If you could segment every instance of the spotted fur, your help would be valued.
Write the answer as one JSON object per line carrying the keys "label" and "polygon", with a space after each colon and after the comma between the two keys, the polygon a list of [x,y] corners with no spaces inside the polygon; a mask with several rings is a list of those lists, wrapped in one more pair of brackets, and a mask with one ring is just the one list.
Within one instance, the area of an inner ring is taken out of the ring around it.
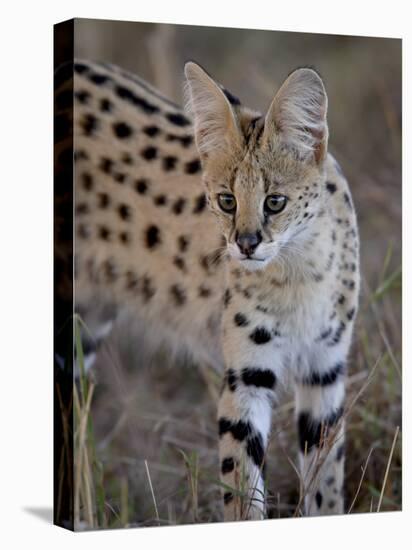
{"label": "spotted fur", "polygon": [[[293,380],[296,396],[296,418],[306,514],[326,514],[343,512],[344,420],[344,389],[347,358],[358,302],[359,280],[358,234],[354,206],[347,183],[338,164],[328,152],[327,97],[321,78],[311,69],[294,70],[274,98],[265,117],[246,108],[193,62],[186,65],[188,114],[143,81],[117,67],[81,60],[57,73],[55,136],[57,167],[56,189],[64,212],[64,197],[71,192],[71,179],[66,176],[74,147],[75,173],[75,280],[76,309],[88,312],[96,302],[110,304],[153,323],[156,336],[191,351],[198,361],[204,361],[226,370],[218,410],[220,467],[225,519],[259,519],[265,516],[264,462],[271,428],[271,413],[281,385]],[[264,210],[268,195],[286,196],[286,206],[276,215]],[[221,193],[234,195],[237,209],[231,213],[223,212],[218,201]],[[58,227],[58,243],[63,244],[72,238],[64,223]]]}

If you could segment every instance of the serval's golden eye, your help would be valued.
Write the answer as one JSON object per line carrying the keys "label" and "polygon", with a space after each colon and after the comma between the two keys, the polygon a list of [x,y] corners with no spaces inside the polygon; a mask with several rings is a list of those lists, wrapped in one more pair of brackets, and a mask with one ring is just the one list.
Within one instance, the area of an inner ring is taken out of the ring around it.
{"label": "serval's golden eye", "polygon": [[264,205],[264,209],[266,214],[270,215],[280,213],[285,207],[287,203],[287,197],[283,195],[270,195],[266,197]]}
{"label": "serval's golden eye", "polygon": [[221,209],[225,212],[229,213],[233,213],[236,209],[236,199],[234,195],[229,193],[221,193],[219,194],[218,195],[218,203]]}

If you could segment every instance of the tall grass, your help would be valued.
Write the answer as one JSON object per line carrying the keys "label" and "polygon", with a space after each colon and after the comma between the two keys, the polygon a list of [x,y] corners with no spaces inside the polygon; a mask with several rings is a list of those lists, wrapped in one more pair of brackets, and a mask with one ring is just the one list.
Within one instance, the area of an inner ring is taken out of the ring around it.
{"label": "tall grass", "polygon": [[[111,383],[103,378],[97,385],[93,377],[85,373],[80,331],[88,329],[77,315],[75,321],[75,343],[79,377],[74,385],[75,499],[75,529],[116,528],[130,526],[160,525],[217,521],[222,518],[221,492],[229,489],[247,503],[247,493],[243,484],[233,490],[219,480],[217,457],[217,438],[215,432],[215,407],[221,381],[213,370],[203,366],[201,371],[191,364],[168,366],[166,355],[160,354],[151,367],[139,366],[142,371],[118,371],[120,365],[113,366],[113,353],[107,350],[100,353],[107,358],[108,366],[102,359],[100,367],[117,370],[116,379],[123,378],[122,387],[128,387],[131,394],[114,405],[115,414],[109,423],[100,419],[106,398],[117,399]],[[349,513],[401,510],[401,386],[399,350],[390,345],[393,329],[385,313],[385,300],[398,300],[401,290],[400,268],[390,269],[390,258],[385,261],[375,289],[371,291],[365,283],[362,306],[360,311],[351,363],[358,368],[348,377],[348,394],[346,411],[343,419],[347,425],[346,508]],[[267,501],[270,517],[301,516],[305,492],[295,461],[296,446],[293,422],[293,403],[287,396],[276,412],[270,447],[267,451]],[[339,430],[339,425],[329,435],[317,460],[320,467]],[[99,425],[97,437],[94,423],[97,419]],[[247,516],[247,509],[243,506],[242,517]],[[131,427],[134,437],[128,439]],[[155,399],[163,406],[155,407]]]}

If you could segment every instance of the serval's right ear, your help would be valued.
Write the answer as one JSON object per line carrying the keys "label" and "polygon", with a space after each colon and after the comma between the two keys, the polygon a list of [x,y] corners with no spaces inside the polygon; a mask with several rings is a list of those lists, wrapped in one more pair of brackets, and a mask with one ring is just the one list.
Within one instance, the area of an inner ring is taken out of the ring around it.
{"label": "serval's right ear", "polygon": [[236,114],[229,101],[220,87],[200,66],[192,62],[187,62],[185,66],[186,85],[185,92],[186,108],[193,118],[194,122],[194,130],[197,147],[202,160],[217,154],[233,154],[242,146],[243,138],[240,131]]}

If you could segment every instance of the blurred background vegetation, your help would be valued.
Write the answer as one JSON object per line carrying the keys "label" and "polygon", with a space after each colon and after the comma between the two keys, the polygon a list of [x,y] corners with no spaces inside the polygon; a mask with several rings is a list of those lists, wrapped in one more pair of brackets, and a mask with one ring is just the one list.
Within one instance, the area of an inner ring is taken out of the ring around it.
{"label": "blurred background vegetation", "polygon": [[[296,66],[312,65],[322,74],[329,97],[330,148],[349,179],[358,215],[361,240],[362,293],[351,356],[348,384],[348,404],[354,402],[347,419],[346,506],[350,513],[401,510],[401,430],[395,439],[397,425],[401,428],[401,40],[392,39],[306,34],[300,33],[90,20],[75,20],[75,57],[114,63],[141,76],[176,102],[182,104],[183,65],[189,58],[198,62],[248,106],[265,111],[280,84]],[[87,415],[88,429],[76,443],[85,458],[81,463],[78,528],[173,524],[219,521],[222,516],[220,496],[216,424],[216,398],[220,384],[219,376],[205,366],[194,365],[187,359],[172,363],[166,349],[146,350],[144,332],[132,330],[127,322],[119,325],[99,354],[93,381],[85,381],[84,395],[77,400],[77,418]],[[268,453],[267,479],[270,517],[296,516],[299,481],[294,469],[297,454],[292,395],[285,395],[276,411],[271,444]],[[94,389],[89,411],[86,397],[90,388]]]}

